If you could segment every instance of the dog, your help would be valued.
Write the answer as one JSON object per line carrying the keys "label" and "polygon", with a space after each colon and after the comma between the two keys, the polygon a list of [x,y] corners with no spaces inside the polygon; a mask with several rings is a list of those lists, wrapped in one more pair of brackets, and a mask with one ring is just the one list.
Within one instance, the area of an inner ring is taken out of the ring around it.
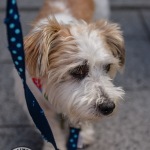
{"label": "dog", "polygon": [[[121,87],[115,87],[113,80],[117,72],[122,70],[124,68],[125,60],[125,52],[124,41],[121,30],[118,24],[103,20],[93,21],[94,9],[100,6],[107,6],[106,11],[103,7],[104,12],[99,14],[100,18],[109,18],[109,6],[105,4],[102,0],[46,0],[42,8],[37,17],[32,24],[32,28],[28,35],[24,39],[24,44],[27,72],[27,81],[30,88],[33,93],[44,110],[47,118],[52,127],[58,148],[62,150],[66,150],[65,146],[66,142],[64,132],[66,132],[66,126],[80,127],[82,130],[79,138],[83,141],[78,143],[78,147],[82,147],[94,143],[94,131],[91,125],[86,125],[100,120],[101,118],[112,115],[115,110],[116,110],[118,102],[123,98],[124,92]],[[33,83],[31,78],[35,78],[40,79],[42,86],[42,95]],[[60,127],[60,123],[64,119],[63,128]],[[64,116],[59,120],[58,114]],[[96,14],[98,14],[99,10],[96,10]]]}

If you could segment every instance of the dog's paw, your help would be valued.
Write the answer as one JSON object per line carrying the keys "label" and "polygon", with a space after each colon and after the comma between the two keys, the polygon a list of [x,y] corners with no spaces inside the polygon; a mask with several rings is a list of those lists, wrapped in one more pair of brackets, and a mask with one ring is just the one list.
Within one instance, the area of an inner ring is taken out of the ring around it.
{"label": "dog's paw", "polygon": [[84,126],[82,129],[81,133],[80,134],[78,144],[78,148],[84,148],[88,147],[94,143],[95,139],[95,132],[92,126]]}

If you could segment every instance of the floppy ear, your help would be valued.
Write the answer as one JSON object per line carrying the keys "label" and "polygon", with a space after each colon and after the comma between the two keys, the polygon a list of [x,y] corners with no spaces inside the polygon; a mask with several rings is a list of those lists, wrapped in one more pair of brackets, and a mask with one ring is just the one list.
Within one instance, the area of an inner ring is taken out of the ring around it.
{"label": "floppy ear", "polygon": [[109,50],[111,50],[112,54],[119,59],[119,66],[122,68],[124,66],[125,62],[125,48],[124,41],[121,30],[120,29],[119,25],[114,23],[110,23],[106,21],[102,21],[104,20],[96,22],[96,27],[99,29],[102,36],[103,37],[107,47],[108,47]]}
{"label": "floppy ear", "polygon": [[29,72],[32,77],[39,77],[44,76],[47,70],[49,64],[48,63],[48,59],[50,51],[55,45],[59,40],[59,34],[58,34],[61,29],[61,28],[60,24],[55,20],[57,19],[53,19],[51,20],[47,20],[47,22],[42,24],[43,25],[35,25],[34,29],[24,38],[24,45],[26,61],[27,68]]}

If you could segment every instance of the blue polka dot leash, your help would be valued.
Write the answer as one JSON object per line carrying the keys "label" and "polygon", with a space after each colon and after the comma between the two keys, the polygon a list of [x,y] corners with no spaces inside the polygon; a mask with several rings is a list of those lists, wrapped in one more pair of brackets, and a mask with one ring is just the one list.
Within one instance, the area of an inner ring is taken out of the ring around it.
{"label": "blue polka dot leash", "polygon": [[76,128],[70,128],[69,141],[68,139],[67,146],[68,150],[77,150],[78,146],[78,141],[79,137],[80,129]]}
{"label": "blue polka dot leash", "polygon": [[9,45],[8,48],[10,52],[15,66],[22,80],[22,81],[24,88],[26,101],[29,112],[35,124],[40,131],[45,140],[46,140],[51,143],[54,146],[55,150],[58,150],[54,139],[53,134],[49,125],[47,121],[44,113],[33,95],[30,90],[26,83],[25,68],[24,52],[23,43],[23,39],[20,21],[19,19],[19,15],[18,11],[17,4],[16,0],[7,0],[7,10],[6,17],[5,21],[7,29],[7,36]]}
{"label": "blue polka dot leash", "polygon": [[[19,16],[16,0],[7,0],[7,12],[5,21],[7,29],[7,33],[8,43],[9,44],[8,48],[11,54],[15,67],[17,70],[20,77],[21,77],[24,88],[26,101],[29,112],[32,118],[34,123],[41,133],[44,139],[51,143],[54,146],[55,150],[59,150],[56,145],[53,134],[49,125],[46,119],[44,112],[36,100],[34,96],[30,90],[26,83],[25,68],[25,60],[23,43],[23,39],[21,26]],[[81,129],[74,128],[70,128],[70,132],[69,137],[67,144],[67,149],[70,150],[77,150],[78,138],[80,130]]]}

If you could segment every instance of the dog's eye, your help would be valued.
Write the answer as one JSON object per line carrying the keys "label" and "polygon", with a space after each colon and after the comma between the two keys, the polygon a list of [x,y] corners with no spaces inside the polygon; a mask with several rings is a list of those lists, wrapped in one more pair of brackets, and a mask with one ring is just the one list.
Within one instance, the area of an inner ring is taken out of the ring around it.
{"label": "dog's eye", "polygon": [[104,66],[104,70],[107,72],[109,72],[111,67],[111,64],[108,64]]}
{"label": "dog's eye", "polygon": [[74,78],[79,79],[80,79],[80,80],[85,78],[88,74],[89,70],[89,66],[86,64],[82,65],[81,65],[77,67],[70,71],[70,73]]}

